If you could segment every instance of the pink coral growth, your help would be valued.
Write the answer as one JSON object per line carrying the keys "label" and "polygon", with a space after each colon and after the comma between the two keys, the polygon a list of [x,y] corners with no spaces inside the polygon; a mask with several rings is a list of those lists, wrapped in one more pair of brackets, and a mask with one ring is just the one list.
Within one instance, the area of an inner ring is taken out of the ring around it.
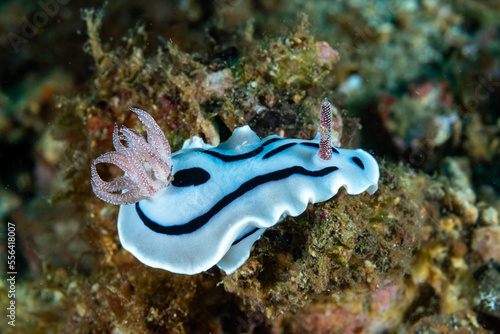
{"label": "pink coral growth", "polygon": [[320,126],[320,136],[319,149],[318,154],[321,159],[326,160],[330,160],[332,156],[331,140],[332,128],[332,112],[331,105],[327,99],[325,98],[324,102],[321,107]]}
{"label": "pink coral growth", "polygon": [[[113,143],[116,151],[103,154],[94,161],[91,167],[91,185],[96,196],[102,200],[117,205],[132,204],[144,199],[155,196],[170,183],[171,165],[171,151],[169,143],[160,127],[148,113],[140,109],[130,108],[130,110],[136,113],[139,119],[147,128],[147,141],[137,131],[124,127],[115,126],[113,137]],[[123,170],[126,174],[110,182],[102,181],[95,166],[100,163],[107,163],[116,165]],[[126,147],[122,142],[123,140],[127,145]]]}
{"label": "pink coral growth", "polygon": [[317,42],[315,44],[318,49],[318,54],[314,57],[323,63],[328,64],[334,64],[339,60],[340,56],[338,52],[331,48],[331,47],[328,43],[324,42]]}

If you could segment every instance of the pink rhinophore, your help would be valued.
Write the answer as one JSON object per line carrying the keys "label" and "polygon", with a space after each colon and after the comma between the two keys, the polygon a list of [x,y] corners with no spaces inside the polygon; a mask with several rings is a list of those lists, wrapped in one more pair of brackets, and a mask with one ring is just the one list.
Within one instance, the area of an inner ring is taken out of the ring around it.
{"label": "pink rhinophore", "polygon": [[320,126],[320,131],[319,129],[320,134],[319,149],[318,154],[321,159],[326,160],[330,160],[332,156],[331,140],[332,128],[332,112],[331,105],[326,97],[321,107]]}

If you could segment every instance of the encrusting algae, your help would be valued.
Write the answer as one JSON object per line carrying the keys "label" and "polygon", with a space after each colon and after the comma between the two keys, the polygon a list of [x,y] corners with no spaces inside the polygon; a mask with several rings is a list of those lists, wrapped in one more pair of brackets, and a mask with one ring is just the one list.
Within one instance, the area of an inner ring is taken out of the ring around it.
{"label": "encrusting algae", "polygon": [[[85,47],[96,65],[90,88],[76,96],[60,98],[54,103],[60,115],[49,131],[57,148],[65,142],[67,149],[59,164],[59,193],[52,197],[53,209],[34,207],[33,211],[46,213],[52,227],[38,223],[38,217],[18,215],[18,226],[27,242],[23,253],[32,276],[18,283],[16,327],[29,332],[54,332],[229,333],[361,333],[406,331],[415,333],[458,325],[463,331],[486,332],[498,321],[498,294],[491,282],[499,282],[498,213],[498,202],[487,200],[492,188],[477,190],[471,182],[470,158],[491,163],[499,153],[492,138],[496,132],[483,124],[477,113],[467,116],[463,129],[452,128],[435,147],[462,147],[467,156],[436,159],[432,176],[378,156],[381,172],[378,191],[373,195],[346,196],[343,190],[329,201],[309,206],[303,215],[288,218],[266,232],[254,246],[249,260],[231,276],[225,276],[217,267],[191,277],[146,267],[120,246],[116,226],[117,207],[106,204],[92,195],[89,185],[91,160],[112,148],[112,134],[116,123],[141,131],[140,124],[126,108],[139,106],[150,111],[176,152],[185,140],[197,134],[213,145],[223,142],[236,127],[248,124],[260,137],[272,134],[311,139],[317,130],[317,110],[324,97],[344,98],[331,92],[347,74],[349,66],[341,67],[342,47],[339,53],[326,42],[317,40],[309,33],[306,16],[300,16],[296,29],[284,37],[269,38],[264,42],[254,39],[254,26],[250,21],[237,33],[243,37],[232,45],[212,44],[201,52],[189,52],[169,41],[154,50],[147,46],[151,37],[141,24],[123,40],[122,46],[113,49],[99,39],[104,11],[84,10],[81,15],[87,24],[89,39]],[[334,127],[342,147],[368,140],[366,132],[379,124],[367,124],[367,114],[353,119],[348,112],[335,110]],[[396,106],[416,108],[423,101],[393,94]],[[99,176],[109,181],[122,172],[99,165]],[[388,135],[399,136],[397,117],[388,121]],[[388,83],[369,83],[369,87],[396,86],[393,72]],[[378,49],[384,38],[380,29],[375,48],[366,50],[367,55]],[[418,126],[433,117],[423,111],[426,116],[415,120]],[[377,93],[372,102],[376,107],[382,100]],[[479,137],[473,136],[479,129],[489,128]],[[409,140],[401,151],[412,148]],[[457,18],[448,12],[449,22]],[[2,291],[2,305],[8,300]],[[439,59],[432,51],[428,57]]]}

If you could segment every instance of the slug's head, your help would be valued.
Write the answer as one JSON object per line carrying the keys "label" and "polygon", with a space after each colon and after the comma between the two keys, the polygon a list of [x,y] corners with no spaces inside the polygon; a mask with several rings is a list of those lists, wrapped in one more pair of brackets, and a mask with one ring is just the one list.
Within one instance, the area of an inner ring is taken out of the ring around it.
{"label": "slug's head", "polygon": [[319,166],[334,166],[341,172],[339,177],[335,179],[336,181],[334,187],[344,186],[349,194],[358,194],[364,191],[373,194],[378,188],[378,182],[380,174],[378,164],[374,157],[365,151],[360,149],[352,150],[342,149],[333,147],[331,142],[332,126],[332,107],[326,97],[321,107],[319,135],[319,148],[317,156],[315,160]]}

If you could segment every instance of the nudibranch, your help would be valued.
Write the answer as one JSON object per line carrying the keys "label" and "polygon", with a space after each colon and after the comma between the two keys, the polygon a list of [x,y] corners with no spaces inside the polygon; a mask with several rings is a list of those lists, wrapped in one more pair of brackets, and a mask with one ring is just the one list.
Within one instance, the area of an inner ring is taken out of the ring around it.
{"label": "nudibranch", "polygon": [[[331,199],[343,186],[348,194],[355,195],[368,191],[371,195],[378,189],[379,169],[376,159],[362,149],[353,150],[337,148],[331,145],[331,105],[326,99],[321,108],[320,130],[314,140],[285,139],[275,135],[261,139],[247,126],[236,128],[229,139],[216,147],[205,143],[198,136],[186,141],[181,150],[172,154],[166,137],[154,120],[147,112],[132,108],[147,129],[147,141],[136,131],[123,127],[114,129],[113,140],[116,151],[106,153],[96,159],[91,167],[91,184],[96,195],[103,200],[120,206],[118,218],[118,234],[123,247],[146,265],[182,274],[196,274],[216,265],[230,275],[248,259],[252,246],[268,228],[279,222],[287,215],[297,216],[306,210],[308,203],[317,203]],[[124,176],[110,182],[102,181],[96,169],[98,163],[115,164],[125,172]]]}

